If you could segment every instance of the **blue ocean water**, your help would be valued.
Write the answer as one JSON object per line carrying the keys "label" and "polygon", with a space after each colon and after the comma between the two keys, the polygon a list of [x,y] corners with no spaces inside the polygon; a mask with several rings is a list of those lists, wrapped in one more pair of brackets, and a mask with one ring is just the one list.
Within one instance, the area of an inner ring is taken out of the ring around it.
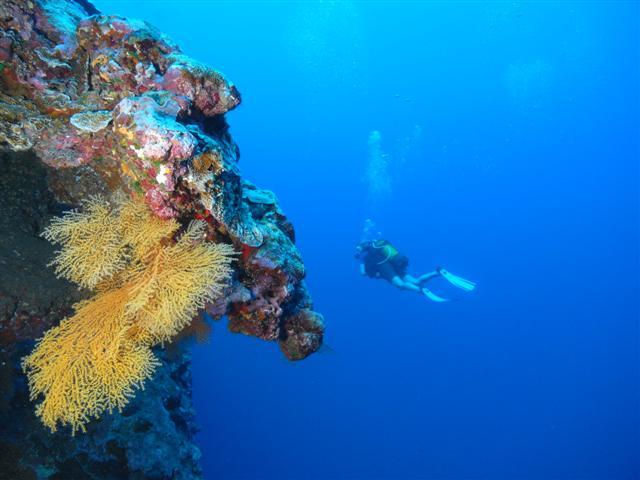
{"label": "blue ocean water", "polygon": [[[300,363],[287,363],[275,345],[226,332],[224,320],[215,324],[211,344],[194,347],[194,398],[202,430],[199,437],[206,479],[640,479],[640,315],[639,308],[640,8],[637,2],[528,2],[458,3],[407,1],[138,1],[97,0],[100,11],[145,19],[177,41],[186,53],[223,71],[241,90],[244,103],[227,117],[242,153],[242,173],[259,186],[274,190],[294,225],[317,309],[325,315],[328,348]],[[372,218],[388,240],[409,256],[411,273],[423,273],[439,265],[479,283],[477,291],[443,305],[359,275],[353,254],[366,218]],[[377,161],[371,150],[371,132],[379,132]]]}

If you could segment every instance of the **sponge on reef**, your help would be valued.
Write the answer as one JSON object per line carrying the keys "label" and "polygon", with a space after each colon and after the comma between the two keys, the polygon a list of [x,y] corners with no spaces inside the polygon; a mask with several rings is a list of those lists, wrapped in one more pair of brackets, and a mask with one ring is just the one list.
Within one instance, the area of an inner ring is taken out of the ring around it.
{"label": "sponge on reef", "polygon": [[35,414],[54,432],[58,425],[70,425],[73,433],[84,431],[87,422],[102,415],[106,411],[121,410],[160,364],[150,349],[169,340],[187,326],[205,303],[219,297],[232,272],[231,266],[235,253],[231,245],[206,242],[204,222],[193,222],[182,231],[178,222],[156,218],[142,201],[118,196],[110,202],[101,198],[91,198],[80,212],[71,212],[53,221],[42,236],[62,247],[52,263],[57,274],[93,291],[93,297],[74,306],[75,314],[48,331],[38,342],[33,352],[23,359],[23,368],[28,378],[31,400],[38,401]]}

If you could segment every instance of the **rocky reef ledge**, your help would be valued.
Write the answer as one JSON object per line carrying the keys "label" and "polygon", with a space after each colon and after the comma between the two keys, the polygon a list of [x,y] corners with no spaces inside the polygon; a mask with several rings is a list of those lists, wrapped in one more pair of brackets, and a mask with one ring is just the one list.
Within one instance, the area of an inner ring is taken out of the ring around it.
{"label": "rocky reef ledge", "polygon": [[242,101],[236,87],[217,71],[182,54],[173,42],[144,22],[102,15],[85,0],[2,0],[0,8],[0,324],[0,478],[95,479],[129,478],[162,479],[200,478],[198,449],[191,443],[194,430],[188,354],[180,344],[159,355],[162,363],[152,382],[123,410],[91,423],[86,434],[69,437],[68,432],[48,433],[33,413],[19,362],[43,331],[60,322],[84,293],[54,275],[48,266],[54,250],[39,234],[51,218],[93,196],[118,191],[140,194],[156,216],[185,224],[194,219],[206,221],[208,241],[231,243],[239,254],[230,286],[222,300],[207,306],[207,313],[215,319],[227,316],[229,330],[276,342],[289,360],[301,360],[321,347],[324,327],[304,284],[304,264],[294,244],[294,229],[279,207],[275,195],[242,178],[238,169],[239,151],[230,134],[225,115]]}

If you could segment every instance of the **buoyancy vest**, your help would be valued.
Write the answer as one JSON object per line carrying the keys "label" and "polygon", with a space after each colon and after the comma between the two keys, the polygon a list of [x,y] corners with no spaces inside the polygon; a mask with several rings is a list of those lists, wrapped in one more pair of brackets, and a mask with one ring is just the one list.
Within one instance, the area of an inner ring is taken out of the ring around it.
{"label": "buoyancy vest", "polygon": [[375,263],[379,265],[387,262],[399,255],[398,250],[386,240],[377,240],[372,242],[371,247],[377,254],[376,256],[381,259]]}

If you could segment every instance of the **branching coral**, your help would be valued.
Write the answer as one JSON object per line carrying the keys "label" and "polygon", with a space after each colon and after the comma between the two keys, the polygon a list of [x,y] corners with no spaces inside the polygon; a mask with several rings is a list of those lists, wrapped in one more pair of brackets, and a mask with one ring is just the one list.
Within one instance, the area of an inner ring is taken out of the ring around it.
{"label": "branching coral", "polygon": [[88,421],[114,409],[121,409],[151,375],[158,363],[150,348],[170,339],[191,322],[198,309],[219,296],[232,271],[230,266],[234,253],[230,245],[205,243],[202,222],[193,222],[175,239],[180,226],[176,221],[157,219],[142,202],[117,197],[112,205],[102,199],[94,198],[87,203],[83,212],[73,212],[53,221],[44,234],[46,238],[63,246],[53,263],[58,275],[95,290],[93,298],[75,305],[75,314],[47,332],[30,355],[24,358],[23,367],[28,377],[32,400],[42,399],[35,412],[51,430],[55,431],[58,424],[70,424],[73,433],[84,430]]}

